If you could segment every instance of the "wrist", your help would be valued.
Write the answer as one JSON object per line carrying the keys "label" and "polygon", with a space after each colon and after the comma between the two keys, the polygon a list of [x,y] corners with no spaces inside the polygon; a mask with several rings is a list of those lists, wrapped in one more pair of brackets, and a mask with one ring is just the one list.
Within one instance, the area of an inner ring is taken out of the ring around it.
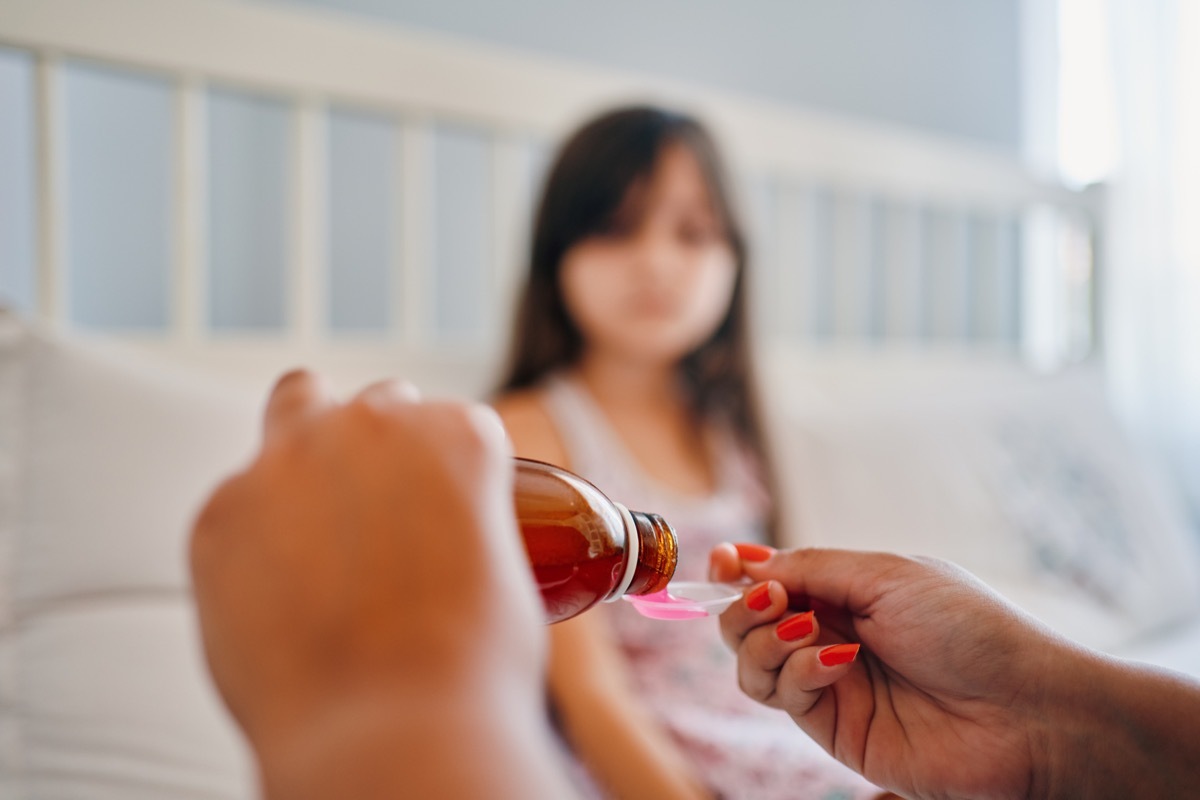
{"label": "wrist", "polygon": [[1200,688],[1184,677],[1143,665],[1077,649],[1054,687],[1062,699],[1054,709],[1043,715],[1047,759],[1039,796],[1054,798],[1096,797],[1151,798],[1184,796],[1200,782],[1200,768],[1194,750],[1200,716]]}
{"label": "wrist", "polygon": [[1089,771],[1095,752],[1095,737],[1103,735],[1105,706],[1104,697],[1109,680],[1107,666],[1099,656],[1064,642],[1052,649],[1051,655],[1042,666],[1042,679],[1038,685],[1038,703],[1029,718],[1034,734],[1031,738],[1031,764],[1030,797],[1046,800],[1076,796],[1092,796],[1084,791],[1084,784],[1090,780]]}
{"label": "wrist", "polygon": [[[267,800],[303,800],[339,796],[371,797],[403,794],[399,787],[390,783],[374,765],[386,762],[386,753],[403,753],[409,737],[405,721],[407,717],[424,711],[417,699],[383,693],[374,697],[368,692],[359,696],[334,698],[322,706],[294,715],[290,723],[259,732],[251,740],[259,770],[263,797]],[[373,776],[368,788],[346,782],[360,780],[365,776]]]}
{"label": "wrist", "polygon": [[455,683],[442,691],[426,686],[419,690],[404,686],[342,694],[301,716],[287,729],[276,729],[253,740],[264,797],[268,800],[310,800],[351,797],[364,799],[409,796],[485,796],[494,789],[498,796],[522,796],[499,791],[503,778],[493,786],[475,785],[481,774],[500,775],[503,762],[522,763],[521,748],[546,738],[543,697],[522,685],[495,681],[471,684]]}

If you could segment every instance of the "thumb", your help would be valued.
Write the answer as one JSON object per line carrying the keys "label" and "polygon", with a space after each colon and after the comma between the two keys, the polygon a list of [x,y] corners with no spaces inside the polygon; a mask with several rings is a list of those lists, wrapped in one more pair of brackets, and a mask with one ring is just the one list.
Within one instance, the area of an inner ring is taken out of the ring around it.
{"label": "thumb", "polygon": [[739,581],[744,575],[740,557],[734,545],[730,543],[723,543],[718,545],[710,552],[708,577],[710,581],[732,583]]}

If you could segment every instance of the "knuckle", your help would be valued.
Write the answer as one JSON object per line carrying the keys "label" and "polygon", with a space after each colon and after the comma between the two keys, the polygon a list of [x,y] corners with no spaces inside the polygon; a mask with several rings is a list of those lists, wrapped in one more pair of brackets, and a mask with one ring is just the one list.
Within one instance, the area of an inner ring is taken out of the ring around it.
{"label": "knuckle", "polygon": [[753,684],[748,680],[745,669],[743,669],[738,671],[738,689],[744,694],[756,700]]}
{"label": "knuckle", "polygon": [[194,573],[207,568],[210,564],[215,554],[221,547],[222,532],[228,529],[227,522],[235,506],[236,496],[240,491],[245,476],[239,474],[228,478],[216,487],[211,495],[197,513],[191,529],[188,547],[189,563]]}
{"label": "knuckle", "polygon": [[376,382],[360,393],[358,397],[374,404],[388,407],[407,402],[415,402],[419,397],[419,392],[417,388],[411,381],[400,378],[389,378]]}
{"label": "knuckle", "polygon": [[384,405],[373,401],[367,397],[360,396],[351,400],[342,407],[341,412],[343,423],[348,427],[349,431],[373,437],[384,437],[390,432],[405,430],[408,426],[407,414],[401,407]]}
{"label": "knuckle", "polygon": [[774,692],[771,681],[763,680],[764,676],[760,673],[755,673],[754,677],[747,671],[739,671],[738,680],[740,691],[753,700],[760,703],[765,703]]}
{"label": "knuckle", "polygon": [[227,508],[231,503],[238,484],[243,478],[239,475],[234,475],[224,480],[214,489],[197,514],[193,527],[193,532],[212,536],[212,531],[221,529],[221,520],[226,516]]}
{"label": "knuckle", "polygon": [[477,457],[495,457],[507,452],[507,441],[498,417],[495,412],[486,406],[457,402],[444,402],[438,408],[441,434],[464,453],[469,453]]}
{"label": "knuckle", "polygon": [[350,400],[344,407],[345,413],[353,420],[374,423],[385,419],[391,414],[377,403],[373,402],[365,395],[359,395]]}
{"label": "knuckle", "polygon": [[781,642],[775,634],[775,623],[768,623],[757,628],[747,637],[747,641],[753,649],[754,655],[759,663],[776,665],[780,659],[779,654]]}
{"label": "knuckle", "polygon": [[778,700],[780,707],[786,709],[788,713],[796,717],[802,717],[809,713],[821,696],[821,689],[812,687],[808,671],[809,666],[805,658],[794,657],[787,660],[781,667],[778,678],[781,688],[778,693]]}
{"label": "knuckle", "polygon": [[315,380],[315,373],[306,368],[293,368],[283,373],[276,381],[276,389],[301,383],[305,383]]}
{"label": "knuckle", "polygon": [[491,406],[476,404],[471,404],[467,409],[472,429],[479,440],[479,444],[491,455],[496,458],[506,459],[512,457],[512,446],[499,414]]}
{"label": "knuckle", "polygon": [[312,371],[300,368],[288,371],[277,379],[269,395],[269,406],[275,409],[284,408],[301,402],[305,394],[317,386],[319,382],[317,375]]}
{"label": "knuckle", "polygon": [[896,555],[895,574],[902,574],[912,578],[914,565],[921,572],[920,577],[956,583],[971,583],[976,580],[970,571],[959,565],[936,557],[921,556],[902,557]]}

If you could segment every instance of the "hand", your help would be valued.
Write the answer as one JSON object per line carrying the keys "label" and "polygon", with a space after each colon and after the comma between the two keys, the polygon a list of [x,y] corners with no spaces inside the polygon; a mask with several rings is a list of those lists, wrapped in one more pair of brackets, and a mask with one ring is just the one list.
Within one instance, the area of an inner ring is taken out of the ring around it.
{"label": "hand", "polygon": [[723,545],[712,552],[711,578],[726,581],[747,577],[760,583],[720,617],[723,639],[738,655],[739,684],[751,698],[783,710],[830,753],[878,785],[907,796],[1031,797],[1044,793],[1058,698],[1044,696],[1043,689],[1082,678],[1088,659],[1004,602],[966,572],[946,563],[887,555],[825,550],[771,551],[767,548]]}
{"label": "hand", "polygon": [[[361,752],[355,731],[395,733],[397,723],[415,719],[418,747],[432,747],[442,723],[469,748],[472,730],[454,731],[455,708],[485,731],[489,713],[513,723],[539,719],[545,640],[541,608],[520,543],[513,511],[511,453],[498,418],[486,407],[451,403],[421,403],[411,387],[391,381],[371,386],[345,405],[334,401],[314,375],[298,371],[281,378],[267,403],[263,447],[251,465],[218,488],[197,518],[191,544],[191,562],[205,650],[215,682],[268,774],[283,762],[290,770],[338,752],[329,740],[340,736]],[[420,755],[393,753],[386,758],[420,759]]]}

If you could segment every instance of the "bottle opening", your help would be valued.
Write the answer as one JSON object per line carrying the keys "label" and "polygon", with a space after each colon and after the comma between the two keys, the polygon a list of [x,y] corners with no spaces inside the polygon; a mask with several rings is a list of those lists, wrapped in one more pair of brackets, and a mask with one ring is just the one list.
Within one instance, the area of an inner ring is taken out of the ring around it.
{"label": "bottle opening", "polygon": [[669,524],[659,515],[641,512],[630,512],[640,541],[637,557],[637,567],[632,581],[625,594],[643,595],[665,590],[675,571],[678,559],[678,542],[676,534]]}

